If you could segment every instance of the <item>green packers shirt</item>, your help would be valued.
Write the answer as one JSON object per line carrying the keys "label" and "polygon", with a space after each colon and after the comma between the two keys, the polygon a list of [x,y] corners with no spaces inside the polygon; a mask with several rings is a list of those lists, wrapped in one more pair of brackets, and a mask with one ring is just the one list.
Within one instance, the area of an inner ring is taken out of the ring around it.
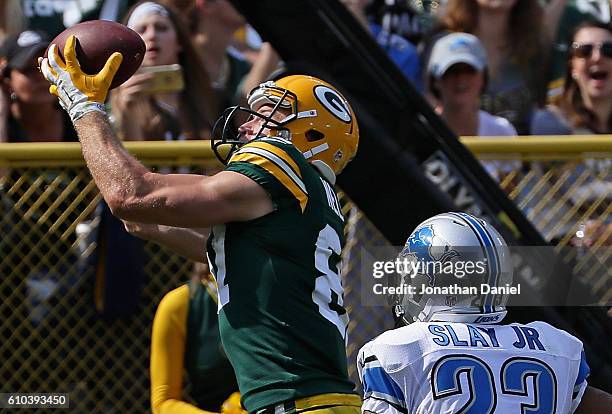
{"label": "green packers shirt", "polygon": [[229,223],[213,227],[207,250],[209,261],[219,289],[219,326],[223,345],[235,370],[244,406],[250,412],[280,402],[323,393],[353,393],[353,385],[347,374],[345,341],[348,317],[343,305],[343,292],[340,276],[340,255],[344,240],[344,222],[337,197],[332,187],[290,142],[277,138],[260,138],[245,145],[231,158],[226,169],[250,177],[267,191],[275,207],[273,212],[252,221]]}

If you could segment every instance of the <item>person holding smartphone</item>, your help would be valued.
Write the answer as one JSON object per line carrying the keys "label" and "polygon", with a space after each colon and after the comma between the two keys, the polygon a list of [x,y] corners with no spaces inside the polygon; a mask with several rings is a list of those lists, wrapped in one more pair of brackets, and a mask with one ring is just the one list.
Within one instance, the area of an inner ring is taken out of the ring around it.
{"label": "person holding smartphone", "polygon": [[170,7],[151,1],[140,1],[128,13],[123,23],[141,35],[146,45],[146,52],[141,69],[131,78],[113,92],[110,100],[112,119],[122,140],[176,140],[209,138],[212,125],[219,113],[217,99],[211,87],[210,80],[202,62],[192,43],[179,14]]}

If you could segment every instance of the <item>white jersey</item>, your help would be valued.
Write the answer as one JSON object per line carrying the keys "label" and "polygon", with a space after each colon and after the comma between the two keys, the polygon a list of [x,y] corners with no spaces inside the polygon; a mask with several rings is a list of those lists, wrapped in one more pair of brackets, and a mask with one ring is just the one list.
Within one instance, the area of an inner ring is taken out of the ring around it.
{"label": "white jersey", "polygon": [[357,360],[358,369],[364,392],[362,411],[393,414],[404,413],[432,414],[447,413],[573,413],[579,403],[587,384],[586,379],[589,373],[581,342],[570,334],[542,322],[535,322],[525,325],[482,325],[441,322],[416,322],[407,326],[385,332],[362,347]]}

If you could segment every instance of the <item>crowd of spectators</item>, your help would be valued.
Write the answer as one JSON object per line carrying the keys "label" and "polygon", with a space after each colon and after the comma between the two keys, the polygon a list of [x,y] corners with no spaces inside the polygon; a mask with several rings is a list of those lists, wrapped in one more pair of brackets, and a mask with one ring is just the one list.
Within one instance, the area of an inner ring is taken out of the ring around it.
{"label": "crowd of spectators", "polygon": [[[439,109],[444,106],[431,81],[444,82],[430,73],[432,51],[437,41],[452,33],[469,33],[476,37],[484,48],[483,87],[479,97],[479,107],[488,113],[508,120],[520,136],[538,131],[542,117],[550,114],[551,107],[543,113],[539,110],[552,103],[567,108],[567,92],[562,83],[571,87],[564,78],[569,57],[576,63],[576,48],[571,47],[573,31],[582,21],[601,21],[605,25],[610,23],[610,5],[609,1],[557,0],[455,0],[423,1],[341,0],[358,21],[366,28],[415,87],[426,95],[434,107]],[[145,91],[154,76],[145,69],[116,91],[110,101],[117,127],[125,139],[168,139],[168,131],[172,130],[171,137],[206,138],[218,113],[229,105],[242,103],[249,90],[268,77],[282,62],[268,43],[260,43],[258,52],[242,54],[235,46],[238,32],[253,32],[228,0],[159,0],[152,3],[165,10],[165,16],[155,18],[167,22],[149,25],[133,20],[130,25],[142,34],[149,49],[142,67],[181,64],[185,85],[184,89],[174,93],[152,94]],[[46,32],[45,38],[50,39],[67,26],[92,18],[105,18],[128,22],[136,6],[145,2],[133,0],[91,0],[76,7],[72,0],[7,0],[0,10],[0,38],[27,30]],[[136,121],[130,131],[121,120],[122,116]],[[447,106],[444,117],[448,121],[453,115]],[[593,132],[605,134],[607,128],[599,127]],[[465,135],[466,131],[456,130],[458,134]],[[6,96],[2,106],[8,106]],[[7,55],[1,57],[6,63]]]}

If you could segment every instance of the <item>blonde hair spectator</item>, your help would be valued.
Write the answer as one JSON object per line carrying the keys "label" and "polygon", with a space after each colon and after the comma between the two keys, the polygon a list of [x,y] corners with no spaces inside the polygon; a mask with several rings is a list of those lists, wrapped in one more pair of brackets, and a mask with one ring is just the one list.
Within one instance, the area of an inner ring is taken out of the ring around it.
{"label": "blonde hair spectator", "polygon": [[[143,69],[112,93],[111,99],[112,113],[117,128],[121,137],[126,140],[189,139],[208,138],[213,124],[219,114],[220,110],[207,73],[203,68],[204,63],[192,44],[190,36],[180,14],[170,7],[151,1],[141,1],[134,6],[123,21],[142,36],[147,48],[143,62]],[[179,64],[185,87],[162,92],[155,92],[152,85],[155,75],[145,70],[149,67],[166,67]]]}

